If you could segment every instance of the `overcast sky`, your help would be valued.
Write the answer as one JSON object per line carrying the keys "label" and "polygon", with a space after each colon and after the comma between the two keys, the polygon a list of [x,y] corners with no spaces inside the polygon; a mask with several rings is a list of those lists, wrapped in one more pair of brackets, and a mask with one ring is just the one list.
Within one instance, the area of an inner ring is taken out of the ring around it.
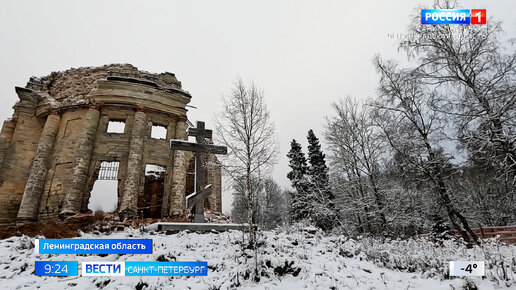
{"label": "overcast sky", "polygon": [[[414,8],[420,4],[429,5],[434,1],[413,0],[391,1],[244,1],[240,0],[230,1],[127,1],[28,1],[2,1],[0,12],[0,95],[2,99],[0,120],[12,116],[12,105],[18,100],[13,87],[25,85],[30,76],[45,76],[51,72],[84,66],[98,66],[109,63],[130,63],[141,69],[157,73],[166,71],[173,72],[193,97],[190,104],[199,108],[190,110],[188,114],[190,121],[205,120],[208,128],[213,128],[213,117],[221,107],[221,96],[228,93],[233,82],[238,76],[246,81],[253,80],[265,91],[268,106],[276,125],[281,147],[281,157],[272,175],[284,187],[290,186],[285,174],[289,171],[286,155],[293,137],[302,143],[306,152],[306,133],[311,128],[322,139],[324,117],[331,114],[330,103],[348,95],[364,99],[375,95],[377,76],[372,66],[372,58],[377,53],[390,58],[399,58],[395,39],[388,35],[405,33],[410,16],[418,12]],[[461,9],[486,8],[488,15],[502,21],[508,36],[516,38],[516,0],[485,1],[462,1]],[[224,209],[228,211],[230,200],[224,194]]]}

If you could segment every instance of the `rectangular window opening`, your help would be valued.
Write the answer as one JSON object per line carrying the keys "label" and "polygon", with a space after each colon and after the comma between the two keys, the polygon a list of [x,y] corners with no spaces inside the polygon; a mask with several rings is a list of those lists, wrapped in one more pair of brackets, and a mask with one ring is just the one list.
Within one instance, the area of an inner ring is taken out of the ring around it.
{"label": "rectangular window opening", "polygon": [[97,180],[116,180],[118,179],[119,161],[107,162],[109,161],[103,161],[101,164]]}
{"label": "rectangular window opening", "polygon": [[166,139],[167,135],[167,129],[165,126],[153,124],[151,130],[151,138],[158,139]]}
{"label": "rectangular window opening", "polygon": [[125,120],[109,120],[107,130],[106,132],[109,133],[123,134],[125,130]]}

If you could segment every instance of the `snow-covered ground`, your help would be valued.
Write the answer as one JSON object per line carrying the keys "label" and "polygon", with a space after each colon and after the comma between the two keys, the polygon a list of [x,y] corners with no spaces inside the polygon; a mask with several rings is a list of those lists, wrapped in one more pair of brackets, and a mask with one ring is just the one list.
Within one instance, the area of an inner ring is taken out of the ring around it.
{"label": "snow-covered ground", "polygon": [[[203,234],[182,232],[172,235],[128,229],[108,235],[84,234],[83,238],[153,238],[153,255],[110,255],[104,256],[46,255],[34,256],[33,239],[26,237],[13,237],[0,241],[0,289],[228,289],[232,288],[247,289],[453,289],[462,289],[468,280],[459,278],[446,279],[447,260],[486,260],[486,278],[468,278],[480,289],[507,289],[515,286],[516,247],[492,244],[482,248],[466,249],[451,242],[442,247],[437,247],[433,244],[422,240],[405,242],[397,241],[380,242],[368,239],[353,241],[341,236],[326,236],[317,231],[295,230],[272,232],[261,232],[259,240],[259,258],[262,274],[258,283],[245,278],[253,266],[252,251],[245,249],[245,236],[239,231]],[[34,275],[34,263],[35,259],[42,260],[116,261],[208,261],[208,276],[202,277],[39,277]],[[501,281],[502,269],[508,269],[508,281]]]}

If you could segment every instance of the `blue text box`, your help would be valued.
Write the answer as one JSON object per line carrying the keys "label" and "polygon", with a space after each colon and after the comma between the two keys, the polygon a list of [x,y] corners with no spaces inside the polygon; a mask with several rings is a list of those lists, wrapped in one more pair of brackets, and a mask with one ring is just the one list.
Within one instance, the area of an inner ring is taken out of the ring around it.
{"label": "blue text box", "polygon": [[36,241],[36,254],[152,254],[152,239],[40,239]]}
{"label": "blue text box", "polygon": [[470,20],[471,16],[470,9],[421,9],[421,23],[424,24],[470,24]]}
{"label": "blue text box", "polygon": [[207,262],[195,262],[191,261],[183,262],[129,262],[125,261],[125,276],[207,276]]}
{"label": "blue text box", "polygon": [[78,261],[35,261],[35,275],[38,276],[78,276]]}

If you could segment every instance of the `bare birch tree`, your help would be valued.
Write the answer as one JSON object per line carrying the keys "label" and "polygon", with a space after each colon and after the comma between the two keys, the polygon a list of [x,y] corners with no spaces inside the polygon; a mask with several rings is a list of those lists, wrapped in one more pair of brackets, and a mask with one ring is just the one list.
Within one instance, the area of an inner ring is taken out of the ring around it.
{"label": "bare birch tree", "polygon": [[234,84],[230,94],[223,98],[223,110],[215,117],[216,128],[219,141],[228,147],[228,157],[223,159],[223,169],[234,182],[245,181],[244,186],[247,197],[247,220],[249,227],[249,242],[251,247],[256,249],[256,235],[254,225],[255,194],[257,191],[253,189],[254,184],[253,180],[261,181],[270,171],[276,162],[279,149],[275,133],[275,126],[271,118],[264,99],[264,92],[252,82],[246,86],[242,80],[238,79]]}
{"label": "bare birch tree", "polygon": [[379,229],[379,231],[384,230],[387,225],[385,213],[385,199],[381,187],[379,162],[385,148],[385,142],[376,136],[375,127],[369,116],[369,107],[360,107],[354,100],[349,97],[332,104],[336,116],[327,119],[325,137],[331,152],[330,160],[334,171],[340,171],[341,178],[347,180],[344,195],[349,197],[347,203],[355,203],[355,207],[348,207],[347,210],[352,210],[362,232],[364,227]]}

